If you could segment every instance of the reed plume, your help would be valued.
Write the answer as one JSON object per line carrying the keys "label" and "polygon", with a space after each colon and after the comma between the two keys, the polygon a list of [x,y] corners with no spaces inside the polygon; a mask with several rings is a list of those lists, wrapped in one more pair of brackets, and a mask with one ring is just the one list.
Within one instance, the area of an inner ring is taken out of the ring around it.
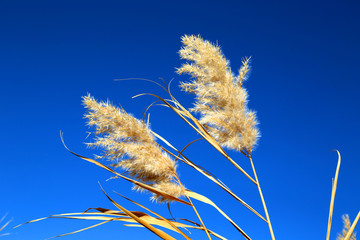
{"label": "reed plume", "polygon": [[[143,182],[167,193],[177,198],[184,195],[184,189],[179,182],[176,170],[176,163],[171,159],[169,155],[162,151],[157,144],[150,130],[148,125],[127,113],[124,109],[118,108],[107,102],[98,102],[90,95],[83,97],[83,104],[88,110],[84,117],[88,120],[87,124],[91,127],[95,127],[95,137],[94,142],[87,144],[91,147],[103,149],[103,153],[96,157],[113,161],[112,166],[124,168],[127,174]],[[170,200],[154,193],[152,199],[161,202]],[[141,187],[135,186],[134,189],[142,191]]]}
{"label": "reed plume", "polygon": [[200,122],[206,126],[209,133],[218,141],[221,146],[239,151],[244,150],[250,153],[256,144],[260,134],[256,124],[258,124],[255,112],[248,109],[247,105],[248,99],[247,91],[242,86],[248,75],[250,69],[249,64],[249,58],[245,58],[237,76],[232,73],[229,63],[222,53],[218,45],[214,45],[198,36],[190,36],[186,35],[182,37],[183,48],[179,52],[181,58],[187,60],[176,72],[180,74],[189,74],[192,78],[192,82],[182,82],[180,86],[184,91],[195,94],[196,101],[195,106],[190,110],[201,113]]}
{"label": "reed plume", "polygon": [[[237,76],[231,70],[229,62],[222,53],[219,46],[202,39],[200,36],[186,35],[182,37],[183,46],[179,53],[181,58],[187,60],[176,72],[180,74],[189,74],[192,78],[192,82],[182,82],[180,86],[184,91],[195,94],[196,102],[191,110],[201,114],[200,122],[211,136],[223,147],[239,151],[249,158],[254,173],[255,179],[254,183],[257,185],[264,209],[271,236],[273,240],[275,239],[270,219],[260,185],[252,159],[251,154],[260,136],[259,130],[257,127],[258,123],[255,112],[248,109],[248,95],[246,89],[243,88],[243,82],[247,79],[250,68],[249,64],[250,58],[243,59],[241,67]],[[242,172],[245,174],[241,167],[232,160],[225,154],[228,160]]]}
{"label": "reed plume", "polygon": [[[342,232],[343,233],[339,233],[337,237],[337,240],[344,240],[351,226],[351,221],[350,223],[349,215],[346,214],[342,216],[343,223],[344,225]],[[350,238],[350,240],[356,240],[356,233],[353,233]]]}

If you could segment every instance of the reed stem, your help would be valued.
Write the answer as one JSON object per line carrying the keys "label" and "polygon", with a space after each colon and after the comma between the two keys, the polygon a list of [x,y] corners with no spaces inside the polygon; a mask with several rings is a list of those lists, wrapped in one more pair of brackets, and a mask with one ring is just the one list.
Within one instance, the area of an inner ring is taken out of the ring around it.
{"label": "reed stem", "polygon": [[275,238],[272,227],[270,219],[266,205],[261,188],[256,172],[254,164],[252,160],[251,154],[250,156],[249,154],[249,159],[251,163],[252,167],[256,182],[257,182],[258,189],[261,199],[264,209],[267,220],[267,221],[269,228],[272,240],[275,240]]}
{"label": "reed stem", "polygon": [[[185,195],[192,207],[200,222],[204,229],[204,230],[206,233],[209,240],[212,240],[209,233],[207,228],[205,226],[196,208],[192,202],[189,196],[185,193]],[[180,180],[178,176],[176,175],[178,174],[175,174],[175,178],[179,185],[185,190],[185,189]]]}
{"label": "reed stem", "polygon": [[209,239],[210,240],[211,240],[211,238],[209,234],[208,230],[205,226],[198,212],[197,211],[197,210],[193,204],[190,198],[191,197],[189,197],[186,195],[187,198],[194,210],[194,211],[196,214],[201,223],[202,227],[203,226],[205,233],[206,231],[207,236]]}

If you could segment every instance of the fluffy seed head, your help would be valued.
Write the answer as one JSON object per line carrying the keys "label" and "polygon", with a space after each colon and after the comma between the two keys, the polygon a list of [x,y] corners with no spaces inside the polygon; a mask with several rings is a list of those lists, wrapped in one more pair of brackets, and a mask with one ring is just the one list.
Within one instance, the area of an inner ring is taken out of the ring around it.
{"label": "fluffy seed head", "polygon": [[192,78],[192,82],[182,82],[181,85],[182,90],[196,95],[196,101],[195,106],[190,110],[201,113],[200,122],[206,125],[209,132],[221,145],[230,149],[241,150],[252,151],[260,135],[257,125],[256,113],[247,108],[248,96],[247,92],[242,86],[247,77],[249,70],[249,58],[244,59],[238,75],[234,76],[229,66],[229,63],[221,52],[220,47],[202,39],[200,36],[190,36],[186,35],[182,37],[183,48],[179,52],[181,58],[187,60],[176,72],[180,74],[189,74]]}
{"label": "fluffy seed head", "polygon": [[[123,109],[114,106],[108,102],[98,102],[89,95],[83,98],[83,104],[88,110],[84,117],[88,120],[88,125],[95,128],[95,138],[93,143],[88,143],[89,146],[103,149],[103,153],[97,158],[104,158],[113,161],[112,166],[121,167],[131,176],[139,180],[144,183],[154,186],[158,186],[169,185],[169,188],[162,190],[169,194],[176,193],[183,193],[177,196],[183,195],[184,189],[173,181],[177,175],[175,162],[171,159],[169,155],[162,151],[156,143],[154,138],[148,126],[129,114]],[[153,196],[153,198],[165,201],[161,196]],[[171,190],[169,193],[165,190]]]}

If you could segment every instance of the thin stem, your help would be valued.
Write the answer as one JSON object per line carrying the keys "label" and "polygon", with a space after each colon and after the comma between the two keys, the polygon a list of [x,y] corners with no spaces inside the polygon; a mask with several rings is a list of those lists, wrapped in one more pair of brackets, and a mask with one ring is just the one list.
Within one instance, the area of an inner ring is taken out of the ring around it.
{"label": "thin stem", "polygon": [[[154,94],[148,93],[144,93],[133,97],[133,98],[136,97],[146,95],[152,96],[157,98],[160,100],[168,107],[172,110],[194,129],[196,131],[207,141],[224,156],[239,170],[248,178],[255,184],[257,184],[255,180],[247,173],[233,160],[227,154],[216,141],[206,130],[203,126],[203,125],[199,123],[199,121],[195,118],[171,95],[170,95],[173,100],[172,101],[175,105],[175,107],[170,104],[169,102],[162,98]],[[191,121],[197,126],[195,126],[189,122],[187,118],[191,119]],[[243,151],[242,152],[243,154],[248,157]]]}
{"label": "thin stem", "polygon": [[338,154],[338,162],[336,170],[335,177],[333,180],[332,190],[330,206],[329,213],[328,223],[328,227],[327,231],[326,240],[329,240],[330,236],[330,232],[331,228],[332,220],[334,205],[335,196],[336,194],[337,184],[339,172],[341,161],[341,156],[339,152],[339,151],[336,150]]}
{"label": "thin stem", "polygon": [[190,198],[191,197],[189,197],[186,195],[187,198],[194,210],[197,216],[200,221],[200,222],[204,229],[209,239],[210,240],[211,240],[211,238],[209,234],[208,230],[205,226],[198,212],[197,211],[197,210],[193,204]]}
{"label": "thin stem", "polygon": [[223,154],[227,160],[228,160],[239,170],[247,177],[255,184],[258,185],[258,181],[253,179],[250,175],[243,170],[239,165],[224,152]]}
{"label": "thin stem", "polygon": [[[197,210],[191,200],[189,196],[185,193],[185,195],[192,207],[193,207],[194,211],[196,214],[201,224],[204,229],[204,230],[206,233],[209,240],[212,240],[209,234],[208,230],[205,226],[198,212],[197,211]],[[175,176],[176,180],[181,187],[185,190],[185,189],[176,173],[175,172]]]}
{"label": "thin stem", "polygon": [[267,221],[269,228],[272,240],[275,240],[275,238],[272,227],[270,219],[266,205],[262,192],[261,188],[256,172],[254,164],[252,160],[251,154],[250,156],[249,154],[249,159],[251,163],[253,171],[257,184],[259,193],[261,198],[265,213],[267,220]]}
{"label": "thin stem", "polygon": [[350,240],[350,239],[353,234],[353,232],[359,220],[360,216],[360,210],[359,212],[353,223],[348,231],[347,235],[345,236],[344,240]]}

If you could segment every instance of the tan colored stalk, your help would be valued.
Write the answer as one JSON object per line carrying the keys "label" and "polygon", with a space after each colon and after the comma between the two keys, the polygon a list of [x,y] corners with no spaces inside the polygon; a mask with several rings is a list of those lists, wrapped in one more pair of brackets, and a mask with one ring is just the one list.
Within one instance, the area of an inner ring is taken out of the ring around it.
{"label": "tan colored stalk", "polygon": [[[173,146],[165,139],[161,136],[153,131],[152,130],[152,134],[165,143],[174,150],[179,153],[180,156],[177,156],[171,152],[166,149],[162,147],[163,150],[167,152],[167,153],[187,164],[212,181],[215,183],[233,197],[251,211],[260,218],[266,222],[268,221],[260,214],[255,210],[248,204],[234,193],[223,183],[217,178],[214,176],[206,172],[201,168],[188,159],[187,157],[183,155],[183,151],[192,143],[194,142],[194,141],[187,145],[183,150],[179,151]],[[195,140],[196,141],[200,139]],[[182,158],[179,157],[181,156]]]}
{"label": "tan colored stalk", "polygon": [[344,239],[345,240],[350,240],[350,236],[351,237],[358,222],[360,217],[360,210],[359,213],[358,213],[356,218],[355,219],[348,232]]}
{"label": "tan colored stalk", "polygon": [[337,187],[338,176],[341,162],[341,156],[339,151],[337,150],[336,150],[338,154],[338,162],[336,171],[334,181],[333,180],[332,192],[330,206],[328,222],[328,226],[327,231],[326,240],[329,240],[330,236],[331,226],[332,222],[332,218],[334,205],[335,196]]}
{"label": "tan colored stalk", "polygon": [[[171,95],[171,96],[175,103],[177,107],[181,109],[179,113],[173,109],[177,114],[181,117],[195,130],[207,141],[217,150],[229,161],[239,170],[248,178],[254,183],[257,184],[255,180],[244,170],[229,156],[228,155],[220,145],[208,132],[198,120],[185,108]],[[194,123],[197,127],[197,128],[193,126],[190,122],[187,121],[185,117],[190,118]],[[246,156],[247,156],[242,150],[241,152]]]}
{"label": "tan colored stalk", "polygon": [[178,176],[177,175],[176,173],[175,176],[175,177],[177,181],[180,186],[180,187],[184,189],[185,195],[192,207],[200,222],[206,233],[209,240],[211,240],[211,238],[209,234],[208,230],[205,226],[205,225],[202,220],[196,208],[192,202],[190,198],[187,194],[184,187],[181,182]]}
{"label": "tan colored stalk", "polygon": [[272,239],[275,240],[275,238],[272,227],[270,219],[266,205],[261,188],[256,172],[254,164],[252,160],[252,158],[250,154],[249,159],[251,163],[252,167],[256,182],[257,182],[258,189],[261,199],[264,209],[267,220],[267,221],[269,228],[271,236]]}
{"label": "tan colored stalk", "polygon": [[[173,101],[176,105],[176,107],[172,106],[168,101],[154,94],[148,93],[142,93],[144,94],[139,94],[133,97],[134,98],[141,96],[147,95],[156,97],[157,98],[164,103],[166,107],[168,107],[172,110],[197,132],[208,142],[239,170],[249,179],[255,184],[257,184],[255,180],[244,170],[232,159],[230,157],[216,141],[204,128],[195,117],[194,118],[190,112],[189,112],[172,96]],[[196,128],[191,122],[187,120],[190,119],[196,125]],[[242,152],[244,155],[248,157],[244,152]]]}
{"label": "tan colored stalk", "polygon": [[133,213],[129,211],[117,203],[107,195],[105,191],[102,188],[102,190],[108,199],[120,210],[133,219],[140,224],[145,227],[152,232],[157,235],[161,238],[165,240],[177,240],[161,230],[158,229],[154,227],[146,221],[138,217]]}
{"label": "tan colored stalk", "polygon": [[189,198],[186,194],[186,196],[188,200],[191,204],[192,208],[193,206],[194,212],[195,212],[197,216],[200,221],[200,222],[204,229],[206,233],[208,238],[210,239],[208,240],[211,240],[211,238],[209,234],[208,230],[205,226],[198,212],[197,211],[196,207],[195,207],[190,198],[190,196]]}
{"label": "tan colored stalk", "polygon": [[151,210],[140,204],[122,195],[118,193],[117,194],[129,201],[139,206],[153,214],[158,217],[162,220],[169,224],[169,225],[175,229],[175,231],[182,235],[185,239],[190,240],[191,240],[187,235],[182,232],[179,228],[170,221],[166,219],[160,215]]}
{"label": "tan colored stalk", "polygon": [[200,194],[187,190],[186,191],[186,195],[191,198],[193,198],[204,203],[208,204],[212,206],[222,215],[241,233],[247,240],[251,240],[251,239],[236,223],[225,213],[213,202],[208,198]]}

